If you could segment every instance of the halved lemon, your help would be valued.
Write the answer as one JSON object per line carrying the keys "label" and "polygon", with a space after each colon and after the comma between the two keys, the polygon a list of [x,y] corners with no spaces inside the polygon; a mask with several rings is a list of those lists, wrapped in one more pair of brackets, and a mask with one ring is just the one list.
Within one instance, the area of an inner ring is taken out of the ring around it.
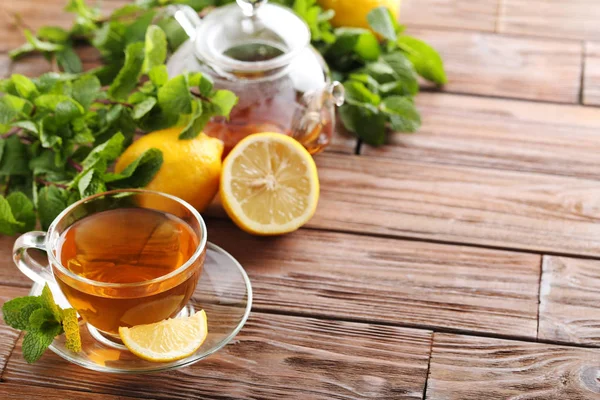
{"label": "halved lemon", "polygon": [[191,355],[200,347],[207,337],[207,322],[205,312],[202,310],[189,317],[169,319],[155,323],[135,326],[131,328],[119,327],[119,334],[126,347],[135,355],[146,360],[156,362],[165,362],[178,360]]}
{"label": "halved lemon", "polygon": [[225,210],[231,219],[244,231],[258,235],[278,235],[296,230],[308,221],[315,212],[319,196],[319,183],[316,166],[310,153],[293,138],[279,133],[260,133],[248,136],[237,144],[224,161],[220,183],[220,196]]}

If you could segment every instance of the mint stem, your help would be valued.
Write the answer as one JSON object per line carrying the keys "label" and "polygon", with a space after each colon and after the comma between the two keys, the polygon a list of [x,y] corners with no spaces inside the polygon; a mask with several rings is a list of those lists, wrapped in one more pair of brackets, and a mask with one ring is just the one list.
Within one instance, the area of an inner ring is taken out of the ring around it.
{"label": "mint stem", "polygon": [[35,180],[36,182],[41,184],[45,186],[53,185],[62,188],[68,188],[68,185],[59,183],[53,182],[48,181],[38,177]]}
{"label": "mint stem", "polygon": [[70,158],[67,159],[68,164],[72,166],[73,168],[79,172],[83,171],[83,167],[72,159]]}

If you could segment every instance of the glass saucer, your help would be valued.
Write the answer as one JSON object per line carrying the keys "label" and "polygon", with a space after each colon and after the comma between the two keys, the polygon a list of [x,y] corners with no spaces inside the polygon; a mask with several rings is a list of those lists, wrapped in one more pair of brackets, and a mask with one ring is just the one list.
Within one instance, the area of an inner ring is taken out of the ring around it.
{"label": "glass saucer", "polygon": [[[204,343],[193,355],[177,361],[162,363],[148,362],[133,355],[118,340],[105,336],[95,329],[81,320],[79,322],[82,341],[82,352],[74,353],[66,349],[64,334],[55,339],[50,349],[63,358],[78,365],[95,371],[117,373],[144,373],[171,370],[190,365],[218,351],[234,338],[244,325],[250,313],[252,301],[252,291],[250,281],[243,268],[228,252],[209,242],[203,272],[191,300],[178,316],[188,316],[203,308],[207,314],[208,326],[208,336]],[[57,293],[58,287],[54,284],[50,285],[58,304],[65,308],[63,293]],[[29,295],[36,296],[41,294],[43,286],[35,283]]]}

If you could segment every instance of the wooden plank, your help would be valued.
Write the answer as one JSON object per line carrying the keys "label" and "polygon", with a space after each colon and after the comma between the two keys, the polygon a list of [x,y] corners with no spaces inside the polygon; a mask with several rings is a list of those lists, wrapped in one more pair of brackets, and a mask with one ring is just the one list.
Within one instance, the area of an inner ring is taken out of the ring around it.
{"label": "wooden plank", "polygon": [[444,90],[450,92],[567,103],[575,103],[579,101],[580,84],[583,52],[582,45],[576,42],[504,36],[494,34],[459,31],[433,30],[410,28],[406,32],[427,42],[439,51],[443,58],[448,76],[448,82]]}
{"label": "wooden plank", "polygon": [[355,320],[374,321],[413,326],[440,327],[536,338],[540,261],[540,256],[483,249],[361,236],[310,230],[302,230],[280,238],[256,238],[242,232],[229,221],[207,220],[210,240],[231,252],[247,270],[253,283],[255,309],[342,319],[350,317]]}
{"label": "wooden plank", "polygon": [[361,154],[406,160],[446,164],[574,176],[600,180],[600,160],[597,155],[600,148],[600,109],[575,105],[563,105],[434,93],[422,93],[415,99],[422,116],[422,127],[416,134],[392,133],[388,135],[388,144],[375,148],[363,144]]}
{"label": "wooden plank", "polygon": [[539,400],[585,400],[600,399],[599,365],[600,351],[543,344],[435,333],[426,396],[426,400],[497,400],[516,399]]}
{"label": "wooden plank", "polygon": [[145,397],[177,399],[201,398],[210,399],[237,398],[279,399],[283,398],[324,399],[372,398],[421,399],[425,383],[431,342],[431,332],[394,327],[253,313],[247,324],[233,343],[206,360],[177,371],[153,375],[151,380],[141,375],[112,375],[93,372],[74,365],[49,352],[33,365],[26,364],[21,355],[20,343],[11,358],[2,380],[20,385],[38,385],[53,388]]}
{"label": "wooden plank", "polygon": [[600,294],[600,261],[560,257],[545,256],[541,281],[539,321],[539,339],[596,345],[600,345]]}
{"label": "wooden plank", "polygon": [[583,103],[587,105],[593,105],[597,106],[600,105],[600,42],[587,42],[585,46],[584,78],[583,97]]}
{"label": "wooden plank", "polygon": [[10,73],[11,63],[11,61],[7,54],[0,54],[0,79],[2,79],[8,77]]}
{"label": "wooden plank", "polygon": [[34,398],[41,398],[49,400],[54,400],[77,399],[83,398],[91,400],[120,400],[135,399],[131,397],[117,396],[105,394],[97,394],[88,392],[84,393],[70,390],[49,390],[45,388],[37,386],[30,386],[18,385],[2,382],[0,382],[0,397],[4,400],[30,400]]}
{"label": "wooden plank", "polygon": [[600,39],[600,27],[598,23],[600,16],[600,2],[593,0],[572,0],[568,1],[554,0],[503,0],[498,23],[498,32],[546,37],[552,37],[560,39],[583,39],[596,40]]}
{"label": "wooden plank", "polygon": [[[2,37],[0,44],[0,52],[7,52],[23,44],[25,39],[22,33],[22,28],[27,28],[34,32],[42,26],[57,26],[68,29],[72,26],[74,19],[74,14],[65,11],[64,8],[69,0],[45,0],[41,8],[39,0],[20,0],[18,1],[3,1],[0,13],[0,37]],[[100,6],[103,15],[107,15],[115,9],[131,1],[125,0],[111,0],[96,3]],[[20,15],[23,27],[18,26],[15,15]]]}
{"label": "wooden plank", "polygon": [[[0,317],[0,377],[8,361],[8,359],[15,345],[15,343],[19,337],[19,331],[13,329],[6,325],[3,319]],[[13,298],[27,295],[29,289],[11,287],[2,285],[0,288],[0,302],[3,306],[5,302]]]}
{"label": "wooden plank", "polygon": [[500,0],[480,0],[476,1],[468,0],[401,0],[400,23],[412,26],[437,27],[447,28],[466,29],[494,32],[496,28],[497,17]]}
{"label": "wooden plank", "polygon": [[401,161],[371,157],[325,154],[317,157],[321,184],[321,199],[315,216],[309,223],[311,227],[365,233],[418,238],[546,252],[597,256],[600,252],[600,216],[598,198],[600,191],[597,181],[539,174],[439,165],[409,161]]}

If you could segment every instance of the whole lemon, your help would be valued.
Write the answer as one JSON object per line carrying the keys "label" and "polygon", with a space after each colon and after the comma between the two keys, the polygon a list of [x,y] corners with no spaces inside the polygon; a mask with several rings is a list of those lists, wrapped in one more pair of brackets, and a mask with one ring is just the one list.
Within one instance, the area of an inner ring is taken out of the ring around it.
{"label": "whole lemon", "polygon": [[142,137],[131,144],[120,157],[115,166],[115,171],[120,172],[147,150],[153,148],[161,150],[163,155],[163,163],[160,169],[151,182],[147,185],[146,189],[162,192],[176,196],[186,201],[201,212],[209,205],[218,190],[222,164],[223,142],[218,139],[210,137],[202,133],[194,139],[182,140],[177,139],[182,129],[178,127],[152,132]]}
{"label": "whole lemon", "polygon": [[337,27],[343,26],[348,27],[370,28],[367,19],[367,14],[373,9],[380,6],[385,6],[390,10],[394,18],[397,20],[399,16],[400,6],[400,0],[363,0],[359,1],[353,0],[318,0],[318,3],[325,9],[331,9],[335,11],[335,15],[330,22]]}

